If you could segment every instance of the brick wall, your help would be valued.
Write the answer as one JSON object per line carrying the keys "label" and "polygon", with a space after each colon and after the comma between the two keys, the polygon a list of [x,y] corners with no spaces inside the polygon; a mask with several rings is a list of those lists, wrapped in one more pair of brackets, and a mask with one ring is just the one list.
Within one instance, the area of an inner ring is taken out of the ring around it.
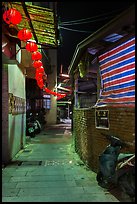
{"label": "brick wall", "polygon": [[[132,142],[135,138],[135,109],[133,108],[112,108],[108,107],[110,108],[100,108],[105,110],[109,110],[109,121],[110,127],[107,131],[107,129],[97,129],[95,126],[95,110],[94,108],[88,109],[75,109],[73,112],[73,134],[75,142],[75,149],[76,151],[84,162],[86,164],[94,171],[97,172],[98,166],[98,157],[99,155],[109,143],[109,141],[100,133],[112,134],[127,142]],[[120,151],[125,152],[133,152],[135,151],[135,147],[130,146],[125,148],[124,148]]]}

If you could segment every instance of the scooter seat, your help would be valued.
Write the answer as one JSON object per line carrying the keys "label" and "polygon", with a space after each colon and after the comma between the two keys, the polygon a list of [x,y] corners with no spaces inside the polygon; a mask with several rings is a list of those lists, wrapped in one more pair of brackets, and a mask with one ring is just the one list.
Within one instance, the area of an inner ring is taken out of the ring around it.
{"label": "scooter seat", "polygon": [[125,159],[134,155],[133,153],[120,153],[118,156],[117,162],[118,161]]}

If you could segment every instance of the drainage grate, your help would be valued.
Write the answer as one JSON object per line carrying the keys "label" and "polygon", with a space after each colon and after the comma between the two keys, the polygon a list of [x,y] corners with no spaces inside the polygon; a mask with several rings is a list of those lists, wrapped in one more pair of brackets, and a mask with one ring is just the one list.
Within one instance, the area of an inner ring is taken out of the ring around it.
{"label": "drainage grate", "polygon": [[72,162],[73,161],[66,159],[62,159],[64,160],[49,160],[43,161],[43,165],[46,166],[52,166],[55,165],[53,166],[62,165],[71,164]]}
{"label": "drainage grate", "polygon": [[22,166],[20,165],[25,166],[38,166],[42,165],[42,161],[22,161],[20,162],[19,162],[18,166]]}

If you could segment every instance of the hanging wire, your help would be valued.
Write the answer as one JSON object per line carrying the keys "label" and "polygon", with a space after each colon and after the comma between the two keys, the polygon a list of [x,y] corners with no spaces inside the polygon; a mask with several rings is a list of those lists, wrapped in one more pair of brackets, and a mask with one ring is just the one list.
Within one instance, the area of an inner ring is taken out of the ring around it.
{"label": "hanging wire", "polygon": [[68,28],[61,26],[59,26],[59,30],[61,27],[61,29],[73,31],[78,32],[88,33],[92,33],[92,31],[86,31],[73,29]]}
{"label": "hanging wire", "polygon": [[66,25],[64,24],[75,23],[83,21],[92,19],[105,16],[107,17],[109,17],[105,15],[113,14],[114,15],[113,13],[115,13],[123,9],[120,9],[122,8],[118,9],[114,11],[103,14],[98,15],[86,18],[77,20],[70,21],[62,22],[62,24]]}
{"label": "hanging wire", "polygon": [[114,15],[112,16],[106,17],[97,19],[84,22],[80,22],[70,23],[61,23],[58,25],[70,25],[83,24],[91,23],[91,22],[104,21],[104,20],[112,18]]}
{"label": "hanging wire", "polygon": [[49,60],[47,55],[46,54],[42,48],[42,52],[47,59],[48,60]]}
{"label": "hanging wire", "polygon": [[[92,33],[92,31],[79,30],[67,28],[63,26],[68,25],[68,26],[71,25],[84,24],[94,22],[101,21],[112,18],[113,16],[114,18],[114,14],[112,13],[115,13],[119,11],[120,10],[122,9],[117,9],[117,10],[103,14],[102,14],[95,16],[94,16],[87,18],[76,20],[71,21],[61,22],[59,18],[59,21],[58,28],[61,29],[72,31],[84,33]],[[84,21],[87,20],[89,21]],[[90,20],[91,19],[93,20]]]}

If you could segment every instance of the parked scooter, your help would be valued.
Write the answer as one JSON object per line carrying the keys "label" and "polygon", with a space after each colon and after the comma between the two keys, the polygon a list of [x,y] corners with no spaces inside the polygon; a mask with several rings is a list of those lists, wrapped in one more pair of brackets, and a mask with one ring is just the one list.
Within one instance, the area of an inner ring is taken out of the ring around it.
{"label": "parked scooter", "polygon": [[40,109],[39,111],[37,111],[35,115],[35,119],[38,120],[41,125],[41,128],[45,126],[46,122],[45,117],[46,112],[44,108]]}
{"label": "parked scooter", "polygon": [[26,120],[26,132],[28,133],[25,133],[32,137],[35,137],[35,135],[40,133],[41,131],[41,125],[39,121],[35,118],[31,112],[30,111],[29,115]]}
{"label": "parked scooter", "polygon": [[37,117],[37,115],[35,115],[31,113],[30,112],[30,117],[31,115],[30,119],[32,123],[34,123],[35,130],[35,134],[39,134],[41,131],[41,125]]}
{"label": "parked scooter", "polygon": [[110,186],[114,185],[115,186],[119,186],[126,194],[130,196],[130,197],[134,202],[135,196],[135,154],[124,153],[120,153],[121,148],[125,146],[126,144],[118,138],[113,136],[108,135],[104,135],[110,140],[110,143],[99,157],[99,168],[96,179],[97,179],[99,185],[104,188],[110,189]]}
{"label": "parked scooter", "polygon": [[33,138],[34,136],[35,138],[35,124],[29,120],[31,119],[29,118],[27,118],[26,121],[26,136],[29,136]]}

